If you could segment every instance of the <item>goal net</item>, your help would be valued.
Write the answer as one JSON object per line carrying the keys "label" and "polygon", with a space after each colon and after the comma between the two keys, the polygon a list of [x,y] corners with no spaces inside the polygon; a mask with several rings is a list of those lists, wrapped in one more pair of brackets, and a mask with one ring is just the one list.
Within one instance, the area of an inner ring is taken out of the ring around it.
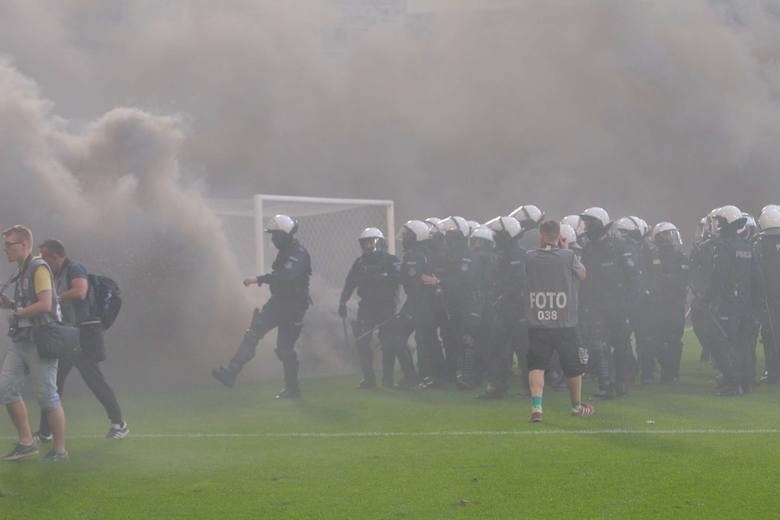
{"label": "goal net", "polygon": [[263,232],[268,220],[276,214],[287,214],[299,220],[299,228],[296,236],[311,254],[314,275],[329,285],[341,287],[351,264],[360,253],[357,236],[365,227],[377,227],[386,235],[389,252],[394,253],[395,245],[394,214],[394,202],[389,200],[343,199],[259,194],[250,199],[209,199],[212,209],[223,221],[223,226],[236,254],[242,272],[248,276],[268,273],[277,252],[270,242],[268,234]]}

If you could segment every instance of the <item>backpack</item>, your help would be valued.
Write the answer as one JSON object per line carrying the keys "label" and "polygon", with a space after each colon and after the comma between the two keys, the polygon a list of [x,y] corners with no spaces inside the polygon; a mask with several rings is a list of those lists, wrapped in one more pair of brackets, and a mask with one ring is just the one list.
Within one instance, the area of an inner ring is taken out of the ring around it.
{"label": "backpack", "polygon": [[109,329],[116,319],[122,306],[121,292],[116,282],[112,279],[108,277],[94,274],[88,274],[88,281],[92,295],[90,299],[90,313],[94,319],[99,319],[102,324],[104,330]]}

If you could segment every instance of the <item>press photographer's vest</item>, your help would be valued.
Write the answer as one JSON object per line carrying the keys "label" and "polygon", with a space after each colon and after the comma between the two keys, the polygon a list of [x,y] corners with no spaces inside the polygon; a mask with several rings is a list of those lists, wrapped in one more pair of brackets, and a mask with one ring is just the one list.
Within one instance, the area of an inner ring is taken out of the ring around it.
{"label": "press photographer's vest", "polygon": [[29,341],[29,333],[33,327],[60,320],[60,310],[53,274],[47,263],[40,257],[31,257],[20,268],[20,273],[15,285],[14,300],[17,307],[26,307],[38,301],[35,289],[34,279],[36,270],[43,265],[48,271],[52,281],[52,310],[29,318],[19,318],[15,327],[17,331],[13,337],[14,341]]}

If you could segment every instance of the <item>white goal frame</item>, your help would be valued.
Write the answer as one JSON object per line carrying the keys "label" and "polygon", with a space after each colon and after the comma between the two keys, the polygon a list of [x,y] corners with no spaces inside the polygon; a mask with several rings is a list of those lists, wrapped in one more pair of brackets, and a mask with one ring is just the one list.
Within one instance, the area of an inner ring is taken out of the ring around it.
{"label": "white goal frame", "polygon": [[[395,254],[395,213],[394,200],[333,198],[281,195],[267,194],[255,194],[252,198],[252,208],[235,207],[236,199],[210,199],[214,213],[219,216],[248,217],[253,219],[254,225],[254,243],[256,272],[260,274],[265,273],[265,247],[264,220],[276,214],[288,214],[293,217],[335,212],[361,206],[385,207],[387,237],[386,241],[389,253]],[[303,214],[299,208],[295,209],[295,203],[321,205],[329,207],[329,211],[310,211]],[[247,199],[237,199],[247,203]],[[266,214],[266,209],[274,212]]]}

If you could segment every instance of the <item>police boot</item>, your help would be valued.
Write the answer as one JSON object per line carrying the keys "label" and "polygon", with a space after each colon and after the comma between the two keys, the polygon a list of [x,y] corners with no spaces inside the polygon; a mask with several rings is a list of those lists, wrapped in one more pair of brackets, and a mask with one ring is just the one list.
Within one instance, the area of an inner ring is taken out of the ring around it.
{"label": "police boot", "polygon": [[597,366],[596,366],[599,385],[599,390],[592,396],[597,399],[610,399],[614,397],[614,391],[611,384],[611,381],[609,353],[604,350],[600,350],[598,357]]}
{"label": "police boot", "polygon": [[395,386],[398,387],[407,388],[415,386],[419,383],[418,373],[415,369],[411,354],[407,346],[405,344],[397,346],[396,352],[403,375],[403,379]]}
{"label": "police boot", "polygon": [[461,372],[458,376],[456,383],[459,389],[472,389],[476,387],[475,378],[475,362],[474,339],[467,337],[463,339],[465,347],[463,353],[462,367]]}
{"label": "police boot", "polygon": [[358,348],[358,355],[362,373],[363,374],[363,378],[357,388],[358,389],[368,389],[376,387],[376,381],[373,369],[373,352],[370,345],[360,345]]}
{"label": "police boot", "polygon": [[386,388],[393,388],[394,383],[395,354],[391,349],[382,347],[382,386]]}
{"label": "police boot", "polygon": [[283,369],[284,374],[285,388],[276,395],[277,400],[278,399],[299,398],[301,395],[298,383],[298,363],[297,358],[290,356],[282,359]]}
{"label": "police boot", "polygon": [[237,374],[233,371],[224,367],[220,366],[220,367],[211,371],[212,376],[224,385],[228,387],[232,387],[234,386]]}
{"label": "police boot", "polygon": [[488,400],[501,399],[505,397],[506,393],[505,389],[503,389],[491,383],[487,383],[486,387],[484,392],[476,397],[477,399],[484,400]]}
{"label": "police boot", "polygon": [[254,358],[257,345],[260,341],[260,337],[252,328],[246,330],[239,347],[229,364],[227,368],[222,367],[212,370],[212,376],[226,386],[230,387],[234,386],[237,375],[245,364]]}

